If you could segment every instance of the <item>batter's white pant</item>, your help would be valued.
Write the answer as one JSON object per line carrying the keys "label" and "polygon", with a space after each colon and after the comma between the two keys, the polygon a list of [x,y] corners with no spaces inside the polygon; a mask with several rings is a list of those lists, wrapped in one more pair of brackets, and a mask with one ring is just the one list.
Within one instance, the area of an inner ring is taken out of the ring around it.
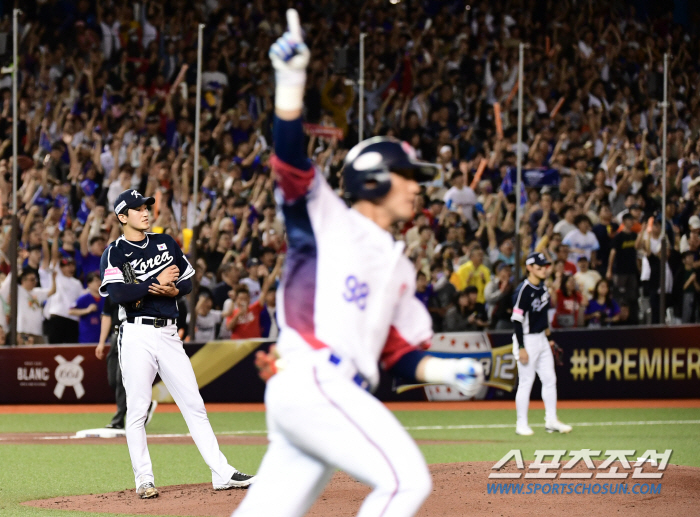
{"label": "batter's white pant", "polygon": [[[545,408],[545,421],[548,422],[557,420],[556,408],[557,400],[556,375],[553,354],[547,337],[544,333],[524,335],[524,347],[528,355],[528,363],[525,365],[518,359],[518,370],[519,382],[516,397],[517,426],[528,426],[528,409],[532,387],[535,379],[535,375],[539,376],[542,386],[541,394]],[[514,347],[518,345],[514,335]]]}
{"label": "batter's white pant", "polygon": [[295,517],[304,515],[324,489],[336,468],[344,471],[374,489],[362,504],[358,517],[407,517],[415,515],[431,491],[432,483],[425,461],[416,444],[392,414],[374,397],[351,381],[352,376],[328,361],[328,351],[309,353],[315,358],[291,364],[268,381],[265,398],[270,445],[253,484],[233,516],[238,517]]}
{"label": "batter's white pant", "polygon": [[147,325],[134,324],[125,322],[121,327],[118,341],[119,357],[127,399],[126,436],[137,487],[145,482],[154,482],[152,464],[147,446],[145,423],[151,399],[153,382],[157,372],[180,409],[193,439],[206,463],[212,471],[212,483],[225,484],[235,472],[219,449],[218,443],[209,421],[190,361],[185,353],[175,325],[158,328]]}

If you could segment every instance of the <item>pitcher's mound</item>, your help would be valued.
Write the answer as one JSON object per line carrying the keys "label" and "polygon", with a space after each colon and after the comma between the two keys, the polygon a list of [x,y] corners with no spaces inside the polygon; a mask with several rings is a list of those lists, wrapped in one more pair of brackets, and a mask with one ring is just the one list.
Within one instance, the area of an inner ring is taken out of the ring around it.
{"label": "pitcher's mound", "polygon": [[[656,516],[661,515],[694,515],[700,505],[700,468],[669,465],[661,479],[631,479],[631,475],[626,479],[563,480],[558,478],[553,480],[527,479],[500,481],[508,484],[524,482],[522,494],[489,493],[487,486],[499,481],[487,479],[493,463],[475,462],[430,465],[433,478],[433,492],[417,515],[421,517],[462,517],[466,515],[487,515],[517,517],[561,517],[563,510],[567,517],[623,514]],[[165,515],[213,517],[228,517],[246,494],[246,490],[214,491],[210,484],[159,486],[160,497],[149,500],[140,500],[133,489],[106,494],[63,497],[24,503],[35,507],[89,512],[119,513],[141,515]],[[336,473],[322,495],[307,515],[318,517],[353,517],[370,490],[343,473]],[[594,484],[613,486],[626,485],[627,494],[541,494],[525,494],[530,482],[535,489],[535,484],[556,483],[560,491],[563,485]],[[652,484],[657,491],[660,484],[660,493],[632,494],[633,485],[640,483],[636,490],[648,490]],[[508,465],[503,472],[516,472],[515,466]],[[586,472],[579,465],[573,472]]]}

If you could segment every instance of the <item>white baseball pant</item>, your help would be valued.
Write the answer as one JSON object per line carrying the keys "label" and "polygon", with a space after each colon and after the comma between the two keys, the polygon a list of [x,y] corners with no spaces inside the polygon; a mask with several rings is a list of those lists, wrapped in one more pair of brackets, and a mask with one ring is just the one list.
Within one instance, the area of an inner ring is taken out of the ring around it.
{"label": "white baseball pant", "polygon": [[[545,407],[545,421],[548,422],[557,420],[556,408],[557,400],[556,375],[553,354],[547,336],[543,333],[524,335],[524,347],[528,355],[528,361],[525,366],[518,358],[518,372],[519,380],[516,397],[517,426],[528,426],[528,409],[532,387],[535,379],[535,375],[539,375],[542,386],[541,394]],[[514,350],[514,354],[519,358],[519,352]],[[514,335],[514,348],[517,342]]]}
{"label": "white baseball pant", "polygon": [[305,514],[323,490],[337,467],[374,489],[361,506],[358,517],[409,517],[414,515],[431,492],[432,483],[425,461],[416,444],[393,415],[377,399],[354,383],[351,375],[341,373],[341,369],[329,362],[327,353],[317,352],[314,360],[303,360],[287,366],[268,381],[265,397],[270,444],[257,475],[245,498],[233,514],[234,517],[297,517]]}
{"label": "white baseball pant", "polygon": [[184,350],[175,324],[159,328],[152,326],[124,322],[121,326],[118,342],[120,366],[127,397],[126,436],[137,487],[146,482],[154,482],[153,470],[146,439],[145,422],[151,400],[153,380],[158,373],[181,411],[190,433],[204,460],[211,470],[213,484],[226,484],[235,471],[219,449],[218,443],[209,421],[190,361]]}

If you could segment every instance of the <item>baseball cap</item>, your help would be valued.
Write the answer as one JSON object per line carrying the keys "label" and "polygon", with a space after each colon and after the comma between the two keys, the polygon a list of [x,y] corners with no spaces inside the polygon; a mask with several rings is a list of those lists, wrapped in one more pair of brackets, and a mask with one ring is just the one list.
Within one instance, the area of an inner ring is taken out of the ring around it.
{"label": "baseball cap", "polygon": [[544,254],[540,252],[534,252],[529,254],[526,261],[526,265],[532,265],[545,266],[551,264]]}
{"label": "baseball cap", "polygon": [[117,215],[124,213],[130,208],[136,208],[142,205],[152,205],[156,200],[152,197],[144,197],[136,190],[131,189],[123,192],[116,198],[114,205],[114,210]]}
{"label": "baseball cap", "polygon": [[696,216],[692,216],[691,218],[690,216],[688,223],[689,227],[693,230],[700,229],[700,217]]}
{"label": "baseball cap", "polygon": [[62,257],[60,261],[60,266],[64,266],[68,265],[75,264],[75,260],[71,257]]}

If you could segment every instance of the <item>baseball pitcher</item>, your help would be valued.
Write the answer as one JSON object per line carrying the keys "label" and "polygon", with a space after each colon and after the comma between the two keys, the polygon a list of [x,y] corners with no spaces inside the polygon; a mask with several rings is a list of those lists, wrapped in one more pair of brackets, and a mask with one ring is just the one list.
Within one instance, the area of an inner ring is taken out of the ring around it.
{"label": "baseball pitcher", "polygon": [[148,233],[149,217],[148,206],[154,203],[154,197],[145,198],[135,190],[128,190],[120,194],[113,207],[123,228],[123,235],[107,247],[101,258],[101,295],[120,305],[119,316],[121,323],[117,343],[122,376],[127,398],[126,436],[138,494],[142,498],[158,497],[144,426],[151,401],[152,387],[155,376],[159,374],[180,409],[195,443],[211,471],[214,489],[221,490],[250,485],[253,477],[239,472],[229,464],[219,449],[217,441],[208,419],[193,370],[177,332],[176,321],[178,314],[176,298],[191,292],[194,270],[173,238],[165,234]]}

